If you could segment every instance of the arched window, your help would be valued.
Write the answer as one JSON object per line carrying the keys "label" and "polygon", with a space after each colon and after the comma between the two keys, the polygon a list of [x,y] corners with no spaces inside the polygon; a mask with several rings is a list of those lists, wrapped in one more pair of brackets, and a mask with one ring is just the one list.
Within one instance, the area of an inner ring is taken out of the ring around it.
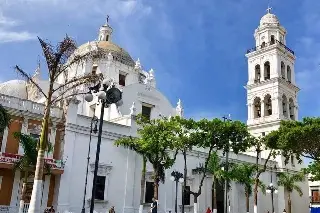
{"label": "arched window", "polygon": [[284,94],[282,97],[282,103],[283,115],[286,117],[288,117],[288,110],[287,112],[288,108],[288,101],[286,96]]}
{"label": "arched window", "polygon": [[269,80],[270,78],[270,62],[268,61],[264,63],[264,80]]}
{"label": "arched window", "polygon": [[265,113],[264,114],[265,116],[269,116],[272,115],[272,103],[271,96],[272,95],[268,94],[264,97],[264,109]]}
{"label": "arched window", "polygon": [[254,79],[255,83],[259,83],[261,78],[261,75],[260,66],[258,63],[255,67],[255,81]]}
{"label": "arched window", "polygon": [[260,118],[261,116],[261,99],[258,97],[257,96],[254,100],[254,118]]}
{"label": "arched window", "polygon": [[289,101],[289,109],[290,119],[295,120],[294,109],[294,103],[292,98],[290,98]]}
{"label": "arched window", "polygon": [[262,48],[264,48],[266,46],[265,42],[262,42],[261,47]]}
{"label": "arched window", "polygon": [[291,69],[289,65],[287,67],[287,79],[290,84],[291,82]]}
{"label": "arched window", "polygon": [[281,61],[281,76],[284,80],[285,78],[285,65],[283,61]]}
{"label": "arched window", "polygon": [[271,39],[270,44],[272,44],[270,45],[275,44],[275,39],[274,35],[271,35]]}

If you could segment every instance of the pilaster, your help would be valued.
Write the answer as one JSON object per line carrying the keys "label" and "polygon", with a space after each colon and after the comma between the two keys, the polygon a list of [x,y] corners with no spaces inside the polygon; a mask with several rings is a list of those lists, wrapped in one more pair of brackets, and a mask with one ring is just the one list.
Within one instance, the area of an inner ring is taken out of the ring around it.
{"label": "pilaster", "polygon": [[48,197],[50,182],[50,177],[51,177],[50,175],[46,175],[45,178],[43,191],[43,195],[41,205],[41,212],[44,212],[45,208],[47,208]]}
{"label": "pilaster", "polygon": [[261,117],[265,117],[265,103],[263,99],[261,101]]}
{"label": "pilaster", "polygon": [[2,142],[0,152],[5,152],[7,142],[8,136],[8,128],[5,128],[4,133],[3,131],[3,135]]}
{"label": "pilaster", "polygon": [[[136,154],[128,149],[127,152],[127,158],[126,173],[125,186],[124,190],[125,190],[124,194],[124,198],[123,213],[129,213],[133,212],[134,206],[134,194],[135,172],[135,158]],[[107,187],[106,190],[107,192]]]}
{"label": "pilaster", "polygon": [[21,175],[20,171],[16,171],[14,177],[13,186],[11,196],[11,201],[10,206],[13,207],[18,207],[19,201],[19,196],[21,179]]}
{"label": "pilaster", "polygon": [[[22,122],[21,133],[24,134],[28,134],[28,118],[26,117],[24,117]],[[24,153],[23,147],[22,147],[20,143],[19,142],[19,147],[18,154],[23,155]]]}

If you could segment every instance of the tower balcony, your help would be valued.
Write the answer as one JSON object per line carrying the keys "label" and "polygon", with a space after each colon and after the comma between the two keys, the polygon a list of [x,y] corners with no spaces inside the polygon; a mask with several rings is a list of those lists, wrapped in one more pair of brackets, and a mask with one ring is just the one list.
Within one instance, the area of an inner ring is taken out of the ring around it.
{"label": "tower balcony", "polygon": [[279,47],[284,49],[289,52],[293,55],[295,55],[294,51],[292,50],[281,42],[277,40],[273,40],[275,41],[271,41],[267,43],[263,43],[262,45],[254,47],[250,49],[248,49],[246,53],[249,54],[256,51],[268,49],[271,47]]}
{"label": "tower balcony", "polygon": [[[14,164],[20,160],[22,156],[23,155],[8,153],[0,153],[0,168],[11,169],[13,169]],[[50,167],[52,174],[56,175],[61,174],[63,174],[64,170],[64,162],[61,160],[57,160],[50,158],[45,158],[45,163],[47,163]]]}

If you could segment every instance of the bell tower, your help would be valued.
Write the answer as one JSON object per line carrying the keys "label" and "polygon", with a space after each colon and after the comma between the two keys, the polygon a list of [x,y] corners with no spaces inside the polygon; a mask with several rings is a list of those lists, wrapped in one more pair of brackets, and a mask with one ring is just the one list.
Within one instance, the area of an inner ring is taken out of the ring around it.
{"label": "bell tower", "polygon": [[247,93],[248,118],[247,123],[252,134],[257,136],[264,135],[278,128],[281,120],[289,119],[294,120],[298,120],[298,113],[297,94],[300,89],[296,86],[295,79],[294,64],[296,58],[294,52],[290,48],[286,46],[286,32],[285,27],[281,26],[277,16],[271,13],[271,8],[267,8],[267,13],[260,19],[260,24],[254,33],[255,43],[255,47],[248,50],[246,56],[248,59],[248,81],[246,87]]}

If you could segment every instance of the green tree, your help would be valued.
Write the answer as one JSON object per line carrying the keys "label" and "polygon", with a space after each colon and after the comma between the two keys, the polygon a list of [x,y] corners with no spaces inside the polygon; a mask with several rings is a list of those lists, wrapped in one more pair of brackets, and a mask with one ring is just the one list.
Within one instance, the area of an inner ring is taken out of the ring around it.
{"label": "green tree", "polygon": [[190,191],[189,193],[194,196],[194,208],[197,209],[197,202],[198,198],[201,194],[201,192],[204,180],[207,175],[208,171],[208,166],[212,153],[214,149],[223,151],[223,154],[232,150],[235,153],[243,152],[247,150],[251,143],[251,138],[246,125],[239,121],[230,121],[224,122],[219,119],[207,120],[208,119],[203,119],[195,123],[195,129],[189,135],[189,140],[197,147],[207,150],[208,154],[206,158],[204,163],[204,167],[198,171],[202,175],[198,189],[198,191]]}
{"label": "green tree", "polygon": [[5,130],[5,128],[9,126],[10,122],[10,116],[6,109],[0,104],[0,136],[2,135],[4,130]]}
{"label": "green tree", "polygon": [[[255,178],[254,178],[256,171],[256,165],[245,163],[241,163],[243,164],[234,164],[236,165],[232,168],[232,172],[231,174],[234,181],[244,186],[245,195],[246,199],[246,212],[249,213],[249,205],[250,205],[249,201],[250,197],[252,194],[252,188],[255,183]],[[258,186],[265,195],[266,192],[266,186],[259,180],[258,182]]]}
{"label": "green tree", "polygon": [[291,158],[296,158],[301,164],[302,160],[301,156],[312,160],[314,162],[311,163],[306,171],[312,173],[314,180],[320,180],[320,130],[320,117],[311,118],[307,117],[300,121],[282,121],[279,129],[269,134],[267,138],[270,142],[279,144],[279,149],[281,150],[281,154],[285,157],[287,163]]}
{"label": "green tree", "polygon": [[138,126],[139,124],[138,135],[139,137],[135,138],[131,137],[125,137],[115,141],[115,146],[122,146],[130,149],[143,156],[152,164],[153,168],[154,194],[154,198],[158,199],[159,182],[165,182],[165,170],[171,167],[174,163],[177,155],[177,150],[173,155],[171,150],[175,149],[174,143],[177,141],[176,136],[174,133],[176,128],[174,124],[176,124],[169,119],[164,117],[158,119],[154,119],[150,120],[146,119],[140,114],[136,119]]}
{"label": "green tree", "polygon": [[[70,37],[66,36],[62,41],[58,43],[56,47],[53,47],[50,43],[46,42],[38,37],[47,66],[49,79],[48,88],[43,88],[30,76],[18,66],[15,66],[16,71],[39,91],[45,99],[45,107],[39,144],[38,154],[33,188],[32,195],[28,212],[31,213],[40,213],[42,180],[44,165],[44,156],[46,148],[48,144],[48,137],[50,121],[50,116],[51,108],[57,104],[63,102],[64,110],[68,104],[66,100],[70,100],[71,97],[79,94],[78,89],[82,85],[95,82],[101,78],[101,75],[92,74],[92,73],[83,75],[79,77],[70,77],[69,75],[71,70],[77,65],[85,61],[92,60],[98,60],[106,55],[104,52],[99,49],[86,52],[87,53],[80,53],[76,51],[77,45]],[[65,76],[65,81],[61,83],[57,83],[60,76]],[[65,113],[63,113],[62,123],[65,124]]]}
{"label": "green tree", "polygon": [[288,193],[288,213],[291,213],[291,193],[292,195],[293,191],[297,191],[299,195],[300,196],[304,195],[303,194],[301,187],[296,184],[298,182],[302,182],[305,180],[305,176],[303,173],[299,172],[300,173],[291,174],[287,172],[283,172],[278,174],[278,184],[279,186],[283,186],[284,188]]}
{"label": "green tree", "polygon": [[[20,144],[23,148],[24,152],[24,154],[14,165],[14,171],[20,170],[21,173],[22,171],[23,177],[23,183],[21,192],[20,201],[19,213],[23,213],[24,201],[25,203],[26,195],[26,186],[30,175],[34,174],[36,164],[37,160],[37,140],[36,140],[32,137],[28,135],[23,134],[19,132],[15,132],[14,137],[18,139]],[[44,163],[47,173],[50,173],[50,165]]]}

